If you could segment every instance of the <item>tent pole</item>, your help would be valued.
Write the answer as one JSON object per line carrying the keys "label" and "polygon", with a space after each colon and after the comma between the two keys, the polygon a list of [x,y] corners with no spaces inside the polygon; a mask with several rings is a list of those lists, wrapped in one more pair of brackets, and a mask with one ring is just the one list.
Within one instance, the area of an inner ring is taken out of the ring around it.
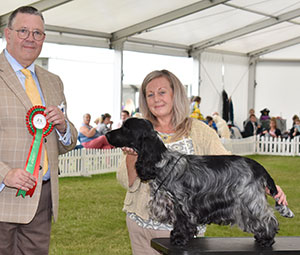
{"label": "tent pole", "polygon": [[255,96],[256,78],[256,74],[257,58],[250,58],[249,61],[249,69],[248,88],[248,96],[247,111],[247,115],[248,117],[248,113],[251,108],[255,109]]}
{"label": "tent pole", "polygon": [[200,96],[201,77],[201,52],[198,53],[194,55],[193,53],[193,81],[192,85],[191,94],[190,96]]}
{"label": "tent pole", "polygon": [[123,50],[124,42],[123,40],[116,43],[114,43],[114,73],[113,94],[113,101],[112,118],[115,124],[120,119],[120,115],[122,108],[123,88]]}

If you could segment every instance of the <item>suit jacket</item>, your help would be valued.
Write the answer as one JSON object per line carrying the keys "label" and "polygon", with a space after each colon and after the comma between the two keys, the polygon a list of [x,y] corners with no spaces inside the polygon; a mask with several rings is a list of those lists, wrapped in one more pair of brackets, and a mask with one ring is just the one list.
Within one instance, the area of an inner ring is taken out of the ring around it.
{"label": "suit jacket", "polygon": [[[9,170],[13,168],[24,168],[33,138],[26,127],[25,117],[32,104],[15,73],[8,62],[3,51],[0,55],[0,183],[2,183],[3,179]],[[21,196],[16,197],[17,189],[6,187],[0,192],[0,221],[6,222],[23,223],[29,223],[33,218],[36,212],[38,205],[41,191],[42,179],[42,170],[40,170],[37,186],[32,197],[28,196],[24,198]],[[57,219],[58,211],[58,155],[65,153],[75,147],[77,138],[77,132],[73,124],[68,119],[70,126],[72,137],[71,145],[65,147],[58,139],[58,135],[54,129],[49,135],[43,139],[43,150],[41,158],[43,159],[44,148],[47,147],[48,159],[51,172],[51,182],[52,210],[55,221]],[[34,66],[38,78],[45,101],[46,107],[51,105],[58,106],[63,102],[66,105],[62,82],[59,77],[38,66]],[[41,159],[41,165],[43,164]]]}
{"label": "suit jacket", "polygon": [[[244,132],[242,134],[244,138],[249,137],[254,135],[254,128],[252,122],[249,120],[246,125],[245,128]],[[257,126],[258,126],[257,122],[255,122],[255,127],[258,129],[256,130],[256,134],[262,133],[261,132],[261,128],[257,128]]]}

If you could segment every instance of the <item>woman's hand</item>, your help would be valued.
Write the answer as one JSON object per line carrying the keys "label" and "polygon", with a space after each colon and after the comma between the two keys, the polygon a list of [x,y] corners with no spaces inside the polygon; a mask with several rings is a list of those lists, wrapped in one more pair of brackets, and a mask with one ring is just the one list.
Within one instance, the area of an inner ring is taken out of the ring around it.
{"label": "woman's hand", "polygon": [[137,160],[137,156],[138,156],[137,152],[132,149],[132,148],[127,147],[123,147],[121,148],[124,153],[125,155],[126,153],[126,164],[128,175],[128,181],[129,187],[131,187],[136,179],[137,177],[137,173],[135,168],[135,164]]}
{"label": "woman's hand", "polygon": [[[277,203],[278,202],[280,204],[285,205],[287,206],[288,204],[285,193],[283,191],[280,186],[276,185],[276,186],[278,193],[274,198],[276,200],[278,199]],[[270,194],[270,192],[268,188],[266,188],[266,192],[269,196]]]}
{"label": "woman's hand", "polygon": [[122,150],[124,154],[129,155],[136,156],[139,154],[135,153],[137,152],[132,149],[133,148],[126,147],[122,147],[121,150]]}

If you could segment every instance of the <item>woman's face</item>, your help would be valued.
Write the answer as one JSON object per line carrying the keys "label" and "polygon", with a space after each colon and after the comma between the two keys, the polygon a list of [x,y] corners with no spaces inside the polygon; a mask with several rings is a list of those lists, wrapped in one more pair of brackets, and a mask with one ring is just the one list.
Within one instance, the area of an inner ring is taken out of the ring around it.
{"label": "woman's face", "polygon": [[276,122],[272,120],[270,122],[270,126],[271,128],[275,128],[276,126]]}
{"label": "woman's face", "polygon": [[146,88],[146,101],[149,108],[151,112],[155,117],[160,118],[170,117],[172,115],[173,105],[173,91],[168,80],[164,77],[154,78],[151,82],[149,82]]}
{"label": "woman's face", "polygon": [[84,124],[89,125],[91,117],[89,114],[85,114],[83,120]]}
{"label": "woman's face", "polygon": [[108,124],[110,123],[111,119],[110,117],[106,117],[103,122],[103,123],[107,125]]}

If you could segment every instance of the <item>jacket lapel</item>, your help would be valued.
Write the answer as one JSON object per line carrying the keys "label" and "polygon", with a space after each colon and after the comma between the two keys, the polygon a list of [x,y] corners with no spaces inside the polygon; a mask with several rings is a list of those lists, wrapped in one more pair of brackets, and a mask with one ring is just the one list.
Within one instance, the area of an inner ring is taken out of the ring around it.
{"label": "jacket lapel", "polygon": [[19,80],[15,73],[11,67],[4,54],[4,52],[3,51],[0,55],[0,77],[16,96],[24,106],[26,110],[30,109],[32,106],[32,104],[28,97]]}

